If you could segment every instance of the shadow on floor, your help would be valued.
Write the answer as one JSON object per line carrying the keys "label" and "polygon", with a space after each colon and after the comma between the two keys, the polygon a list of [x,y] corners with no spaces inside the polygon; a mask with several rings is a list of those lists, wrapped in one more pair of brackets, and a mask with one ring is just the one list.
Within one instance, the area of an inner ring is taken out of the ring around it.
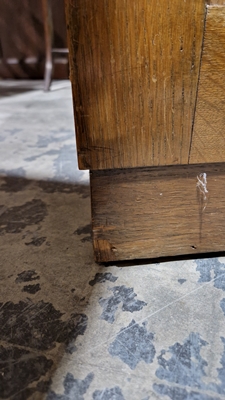
{"label": "shadow on floor", "polygon": [[0,307],[0,398],[4,399],[9,398],[15,400],[43,398],[51,384],[51,380],[63,356],[71,354],[76,351],[76,339],[84,334],[88,321],[86,310],[90,303],[90,298],[95,282],[104,277],[104,267],[94,263],[91,238],[89,186],[43,181],[33,181],[8,176],[0,178],[0,209],[1,265],[0,276],[1,284]]}
{"label": "shadow on floor", "polygon": [[[164,264],[159,267],[148,266],[139,272],[140,265],[147,264],[149,260],[134,261],[137,266],[124,271],[123,266],[132,266],[134,262],[118,263],[112,268],[94,263],[91,235],[91,223],[89,186],[84,185],[25,179],[7,176],[0,178],[0,288],[0,398],[15,400],[54,400],[83,399],[88,390],[92,391],[92,399],[124,399],[122,391],[143,390],[151,394],[134,398],[147,399],[151,398],[153,384],[157,376],[156,388],[159,393],[172,393],[170,398],[196,398],[196,392],[190,397],[184,386],[196,388],[195,378],[198,377],[197,388],[210,390],[223,395],[224,358],[220,344],[223,327],[222,308],[225,302],[216,294],[224,288],[224,264],[216,260],[205,260],[197,266],[189,265],[190,274],[182,268],[182,263],[171,265],[175,258],[169,260],[170,268]],[[201,347],[209,343],[211,327],[215,328],[213,335],[212,354],[217,354],[219,359],[215,363],[222,385],[214,384],[206,386],[202,379],[205,375],[203,366],[208,364],[200,356]],[[168,381],[176,384],[171,392],[171,386],[165,386],[164,375],[160,375],[162,370],[161,359],[168,367]],[[183,388],[181,393],[176,381],[177,376]],[[206,399],[205,395],[200,393],[198,399]],[[151,260],[151,264],[166,260]],[[221,325],[220,331],[216,324],[219,320]],[[177,369],[173,376],[174,365],[178,365]],[[216,273],[215,277],[211,276],[211,269]],[[164,358],[167,347],[168,359]],[[132,399],[132,393],[126,399]],[[208,341],[201,339],[201,334]],[[135,367],[140,364],[140,371]],[[215,306],[218,302],[217,312]]]}
{"label": "shadow on floor", "polygon": [[[44,80],[29,81],[17,80],[19,81],[4,80],[0,80],[0,99],[6,97],[8,97],[22,94],[35,91],[40,90],[47,95],[48,92],[44,92]],[[69,86],[71,81],[67,80],[58,80],[60,81],[56,81],[52,82],[50,89],[50,92],[62,89]]]}

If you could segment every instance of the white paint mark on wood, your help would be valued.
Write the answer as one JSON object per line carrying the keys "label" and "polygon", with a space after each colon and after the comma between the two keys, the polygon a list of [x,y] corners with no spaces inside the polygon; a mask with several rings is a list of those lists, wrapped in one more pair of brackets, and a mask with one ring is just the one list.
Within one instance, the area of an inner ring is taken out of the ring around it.
{"label": "white paint mark on wood", "polygon": [[197,186],[202,194],[203,194],[204,200],[207,200],[207,192],[208,194],[207,185],[207,175],[206,173],[202,173],[198,176],[197,177]]}
{"label": "white paint mark on wood", "polygon": [[207,196],[209,192],[208,193],[207,184],[207,175],[206,173],[202,173],[197,176],[197,188],[198,188],[200,193],[202,197],[202,213],[206,208],[208,199]]}

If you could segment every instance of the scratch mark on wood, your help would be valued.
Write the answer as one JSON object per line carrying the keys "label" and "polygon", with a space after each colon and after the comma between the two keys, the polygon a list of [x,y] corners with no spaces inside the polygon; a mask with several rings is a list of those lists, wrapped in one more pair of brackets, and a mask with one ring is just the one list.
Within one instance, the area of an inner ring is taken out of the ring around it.
{"label": "scratch mark on wood", "polygon": [[208,200],[208,192],[209,194],[207,187],[207,174],[205,173],[199,173],[201,174],[197,175],[197,186],[196,184],[197,190],[197,194],[199,206],[199,239],[201,244],[202,238],[202,234],[203,218],[203,214],[206,208]]}
{"label": "scratch mark on wood", "polygon": [[[202,194],[203,196],[204,201],[207,201],[207,192],[208,194],[207,185],[207,175],[206,173],[202,173],[198,176],[197,177],[197,186]],[[206,204],[204,208],[205,210],[206,206]]]}

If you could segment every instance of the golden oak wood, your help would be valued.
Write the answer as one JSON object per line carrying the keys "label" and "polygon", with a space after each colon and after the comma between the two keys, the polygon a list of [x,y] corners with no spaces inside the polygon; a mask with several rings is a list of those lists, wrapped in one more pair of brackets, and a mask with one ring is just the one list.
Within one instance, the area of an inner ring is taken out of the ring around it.
{"label": "golden oak wood", "polygon": [[174,164],[186,164],[188,160],[194,113],[204,26],[205,0],[172,1],[164,0],[151,1],[145,0],[66,0],[66,13],[70,55],[71,78],[73,89],[74,106],[79,164],[80,169],[100,169]]}
{"label": "golden oak wood", "polygon": [[92,209],[93,225],[93,241],[96,260],[100,262],[129,259],[157,257],[220,251],[224,251],[225,221],[225,164],[212,165],[179,166],[103,171],[91,171],[91,180]]}
{"label": "golden oak wood", "polygon": [[225,162],[225,7],[212,7],[207,8],[207,13],[203,52],[201,64],[200,77],[194,126],[193,137],[190,155],[190,163],[217,162]]}

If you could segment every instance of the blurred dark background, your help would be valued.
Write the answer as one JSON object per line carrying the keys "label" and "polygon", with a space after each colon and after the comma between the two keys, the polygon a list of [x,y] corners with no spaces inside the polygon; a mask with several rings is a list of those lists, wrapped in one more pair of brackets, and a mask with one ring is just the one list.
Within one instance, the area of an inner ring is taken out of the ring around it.
{"label": "blurred dark background", "polygon": [[[44,23],[43,9],[41,0],[0,0],[0,79],[43,79],[45,63],[45,46]],[[53,47],[62,48],[67,48],[65,17],[63,0],[49,0],[49,4],[52,14],[52,25]],[[69,74],[68,71],[68,54],[54,53],[54,67],[52,77],[54,79],[67,79]]]}

